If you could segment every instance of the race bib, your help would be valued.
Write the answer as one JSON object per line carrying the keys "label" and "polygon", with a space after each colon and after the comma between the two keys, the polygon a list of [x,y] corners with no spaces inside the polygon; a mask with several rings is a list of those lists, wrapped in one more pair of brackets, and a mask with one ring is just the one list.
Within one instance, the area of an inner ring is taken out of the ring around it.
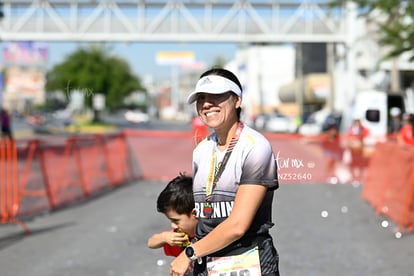
{"label": "race bib", "polygon": [[207,257],[207,270],[209,276],[261,276],[261,273],[258,247],[255,247],[239,255],[219,257]]}

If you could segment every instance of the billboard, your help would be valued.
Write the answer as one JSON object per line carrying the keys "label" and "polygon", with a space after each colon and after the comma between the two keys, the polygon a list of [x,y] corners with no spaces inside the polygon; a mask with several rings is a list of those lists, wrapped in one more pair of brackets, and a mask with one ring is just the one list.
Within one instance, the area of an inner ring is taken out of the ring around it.
{"label": "billboard", "polygon": [[3,59],[5,63],[12,64],[20,64],[29,65],[46,63],[48,58],[48,47],[46,43],[38,42],[9,42],[4,45],[3,51]]}
{"label": "billboard", "polygon": [[176,65],[189,64],[194,63],[195,59],[195,55],[194,52],[188,51],[160,51],[162,52],[157,52],[156,57],[156,61],[158,65]]}

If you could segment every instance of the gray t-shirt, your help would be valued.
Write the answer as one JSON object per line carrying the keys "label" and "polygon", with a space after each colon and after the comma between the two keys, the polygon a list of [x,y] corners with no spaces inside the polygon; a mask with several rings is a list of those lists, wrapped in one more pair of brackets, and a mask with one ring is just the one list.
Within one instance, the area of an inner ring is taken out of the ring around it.
{"label": "gray t-shirt", "polygon": [[274,190],[278,188],[277,169],[275,157],[270,143],[262,134],[245,125],[227,163],[223,172],[212,193],[211,202],[212,209],[207,208],[205,203],[206,193],[206,185],[208,178],[212,171],[214,150],[217,158],[215,166],[220,163],[223,158],[224,154],[217,152],[217,138],[214,133],[199,143],[193,152],[193,170],[194,182],[193,189],[197,216],[199,221],[196,228],[196,237],[201,238],[208,234],[215,227],[229,216],[232,210],[236,193],[239,185],[248,184],[264,185],[268,187],[268,191],[246,235],[265,233],[273,226],[271,213]]}

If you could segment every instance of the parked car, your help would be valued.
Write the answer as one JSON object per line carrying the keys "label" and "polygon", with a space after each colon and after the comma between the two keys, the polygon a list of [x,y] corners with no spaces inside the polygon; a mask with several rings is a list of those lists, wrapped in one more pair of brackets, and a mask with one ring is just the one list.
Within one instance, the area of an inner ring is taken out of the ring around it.
{"label": "parked car", "polygon": [[47,134],[51,134],[64,133],[68,130],[65,129],[72,124],[73,124],[73,120],[70,118],[59,117],[54,114],[56,113],[48,113],[44,112],[42,113],[38,113],[31,115],[27,116],[27,122],[32,128],[33,132],[38,133]]}
{"label": "parked car", "polygon": [[296,132],[297,128],[296,124],[295,119],[280,113],[273,113],[265,114],[261,114],[257,116],[254,123],[255,128],[261,131],[271,132],[288,133],[292,133]]}
{"label": "parked car", "polygon": [[149,115],[139,110],[127,110],[124,115],[126,120],[130,122],[137,123],[145,123],[149,121]]}
{"label": "parked car", "polygon": [[316,135],[322,132],[322,126],[324,122],[329,115],[330,111],[326,109],[322,109],[315,112],[310,115],[306,120],[298,129],[298,133],[304,135]]}
{"label": "parked car", "polygon": [[335,127],[339,132],[341,125],[342,117],[342,113],[334,111],[335,112],[325,112],[327,111],[320,112],[318,113],[313,113],[308,119],[305,124],[299,127],[299,133],[303,135],[317,135],[327,130],[332,127]]}
{"label": "parked car", "polygon": [[36,113],[36,114],[30,115],[26,118],[28,124],[32,126],[39,125],[41,125],[45,123],[46,119],[44,115]]}

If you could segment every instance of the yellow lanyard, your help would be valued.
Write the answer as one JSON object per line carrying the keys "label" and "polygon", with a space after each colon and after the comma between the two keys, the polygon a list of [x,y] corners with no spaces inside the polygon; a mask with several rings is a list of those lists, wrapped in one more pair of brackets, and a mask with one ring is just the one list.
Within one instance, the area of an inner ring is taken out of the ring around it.
{"label": "yellow lanyard", "polygon": [[217,172],[216,169],[217,155],[213,146],[212,155],[212,156],[209,174],[208,174],[206,186],[206,200],[207,202],[211,200],[211,195],[220,177],[229,158],[231,153],[233,150],[240,136],[240,134],[244,126],[243,122],[239,122],[238,127],[227,149],[222,161],[218,167],[217,165]]}
{"label": "yellow lanyard", "polygon": [[209,197],[211,194],[213,190],[213,185],[216,168],[215,167],[216,162],[217,158],[217,155],[214,149],[213,150],[211,164],[210,169],[210,173],[209,171],[206,187],[206,197]]}

